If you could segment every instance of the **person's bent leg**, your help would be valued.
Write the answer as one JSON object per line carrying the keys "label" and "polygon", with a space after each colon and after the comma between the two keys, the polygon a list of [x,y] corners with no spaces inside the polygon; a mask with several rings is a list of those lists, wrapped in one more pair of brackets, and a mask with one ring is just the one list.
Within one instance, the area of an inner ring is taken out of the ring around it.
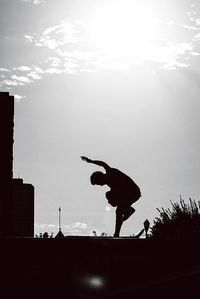
{"label": "person's bent leg", "polygon": [[115,230],[114,237],[119,237],[120,232],[122,224],[123,224],[123,213],[120,207],[117,207],[116,212],[116,219]]}
{"label": "person's bent leg", "polygon": [[132,206],[128,206],[128,207],[125,208],[127,209],[124,209],[123,221],[126,221],[135,211],[135,210]]}

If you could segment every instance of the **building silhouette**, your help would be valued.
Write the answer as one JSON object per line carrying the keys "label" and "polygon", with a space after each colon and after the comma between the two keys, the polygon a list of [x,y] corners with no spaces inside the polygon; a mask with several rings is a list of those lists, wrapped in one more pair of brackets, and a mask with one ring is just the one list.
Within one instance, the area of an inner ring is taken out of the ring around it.
{"label": "building silhouette", "polygon": [[13,146],[14,140],[13,136],[14,132],[14,96],[10,96],[8,92],[0,92],[0,237],[34,237],[34,187],[29,184],[24,184],[22,179],[13,179]]}
{"label": "building silhouette", "polygon": [[12,180],[12,205],[11,209],[13,226],[12,235],[14,237],[34,237],[34,189],[33,185],[29,184],[23,183],[23,179],[20,178],[16,179],[16,178]]}
{"label": "building silhouette", "polygon": [[14,119],[14,96],[10,96],[8,92],[0,92],[0,237],[10,236],[12,231],[13,224],[10,211],[11,211],[12,193],[12,173],[13,151],[13,141]]}

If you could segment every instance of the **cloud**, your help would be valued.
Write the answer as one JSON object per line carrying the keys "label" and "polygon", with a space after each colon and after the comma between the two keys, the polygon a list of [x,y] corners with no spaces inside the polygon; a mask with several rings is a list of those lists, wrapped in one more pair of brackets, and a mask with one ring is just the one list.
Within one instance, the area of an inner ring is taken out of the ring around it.
{"label": "cloud", "polygon": [[54,224],[48,224],[47,227],[50,228],[56,228],[58,226]]}
{"label": "cloud", "polygon": [[56,68],[49,68],[45,70],[45,73],[50,74],[59,74],[63,72],[64,71]]}
{"label": "cloud", "polygon": [[[84,222],[78,221],[70,224],[63,224],[61,229],[65,236],[66,235],[89,235],[91,230],[90,226],[91,225]],[[59,229],[58,225],[53,223],[48,224],[44,223],[46,224],[41,223],[43,224],[36,224],[34,225],[35,227],[36,234],[39,233],[46,231],[50,233],[52,232],[57,233]]]}
{"label": "cloud", "polygon": [[20,82],[21,83],[27,83],[25,84],[30,83],[32,82],[28,77],[24,76],[12,75],[11,77],[12,79]]}
{"label": "cloud", "polygon": [[42,76],[36,72],[34,72],[34,71],[29,73],[26,75],[34,80],[41,80],[42,78]]}
{"label": "cloud", "polygon": [[27,66],[21,66],[17,68],[13,68],[16,70],[24,72],[29,71],[33,70],[32,69],[31,67]]}
{"label": "cloud", "polygon": [[32,42],[34,38],[33,36],[29,35],[24,35],[25,38],[30,42]]}
{"label": "cloud", "polygon": [[40,34],[28,35],[24,35],[24,37],[38,47],[46,47],[50,49],[51,50],[55,50],[56,48],[71,44],[79,44],[82,40],[79,36],[79,35],[81,28],[80,24],[78,24],[78,22],[67,21],[65,22],[63,21],[58,24],[47,28]]}
{"label": "cloud", "polygon": [[37,66],[35,66],[34,65],[33,70],[39,74],[44,74],[44,70],[41,68]]}
{"label": "cloud", "polygon": [[[78,34],[79,30],[78,31],[79,23],[69,27],[69,23],[63,23],[47,28],[42,34],[42,36],[36,35],[25,35],[26,39],[37,47],[40,42],[40,47],[45,47],[49,49],[53,55],[47,55],[46,59],[38,65],[24,65],[11,68],[13,69],[4,68],[0,68],[0,74],[1,80],[0,84],[1,88],[10,89],[18,86],[22,86],[33,83],[38,80],[41,80],[45,76],[50,75],[69,74],[73,75],[79,72],[95,72],[101,69],[118,71],[127,69],[131,66],[137,67],[144,64],[146,62],[154,63],[154,66],[164,70],[172,70],[190,67],[190,58],[199,56],[200,54],[192,41],[175,43],[165,39],[165,45],[159,46],[152,45],[148,50],[144,49],[140,51],[140,56],[136,57],[130,57],[124,61],[109,57],[100,53],[95,53],[92,49],[86,50],[87,46],[82,49],[83,40],[74,35]],[[194,35],[193,40],[195,42],[199,42],[200,38],[200,33]],[[62,35],[68,31],[65,37]],[[53,33],[54,38],[50,37]],[[68,36],[69,40],[65,38]]]}
{"label": "cloud", "polygon": [[192,43],[180,43],[174,44],[176,43],[169,42],[167,46],[163,47],[165,46],[155,48],[155,47],[151,49],[149,56],[149,61],[152,61],[159,64],[161,68],[170,70],[180,68],[184,68],[189,66],[189,62],[179,58],[184,57],[186,57],[186,55],[192,55],[193,48]]}
{"label": "cloud", "polygon": [[36,46],[42,46],[40,47],[45,46],[48,48],[52,50],[56,49],[59,45],[57,41],[54,39],[48,39],[44,40],[46,39],[41,39],[37,44],[36,42]]}
{"label": "cloud", "polygon": [[78,64],[75,62],[73,62],[69,60],[70,61],[65,62],[64,65],[64,71],[67,73],[76,73],[76,72],[78,68]]}
{"label": "cloud", "polygon": [[0,68],[0,72],[9,72],[10,70],[6,68]]}
{"label": "cloud", "polygon": [[19,83],[13,80],[6,79],[6,80],[1,81],[1,86],[7,85],[10,86],[17,86],[18,84]]}
{"label": "cloud", "polygon": [[[37,80],[41,80],[43,78],[43,74],[45,74],[45,72],[41,67],[33,65],[29,66],[21,65],[23,66],[14,67],[10,69],[6,69],[2,68],[0,69],[0,78],[4,79],[0,82],[0,86],[3,88],[6,88],[14,86],[23,86],[28,84],[33,83]],[[1,74],[2,71],[3,74]]]}
{"label": "cloud", "polygon": [[51,67],[58,67],[60,65],[61,59],[57,57],[48,57],[45,62],[48,64],[50,64]]}
{"label": "cloud", "polygon": [[198,29],[198,28],[194,26],[184,25],[183,26],[183,27],[189,30],[192,30],[197,31]]}
{"label": "cloud", "polygon": [[194,35],[193,40],[195,41],[199,41],[200,39],[200,33],[198,33]]}
{"label": "cloud", "polygon": [[80,222],[79,221],[72,223],[73,224],[63,226],[63,232],[64,232],[68,235],[89,235],[91,228],[90,230],[90,225],[84,222]]}
{"label": "cloud", "polygon": [[[26,40],[27,39],[37,47],[43,47],[49,49],[53,55],[50,54],[45,60],[46,66],[45,74],[65,73],[74,74],[77,72],[93,72],[99,69],[116,70],[124,70],[131,66],[140,66],[147,62],[152,62],[160,68],[167,69],[188,67],[189,63],[185,61],[185,56],[191,57],[195,55],[194,53],[199,51],[194,51],[192,40],[187,42],[176,42],[175,39],[171,41],[163,38],[162,45],[156,44],[152,44],[147,48],[141,48],[140,52],[135,54],[133,53],[124,59],[120,59],[99,51],[92,46],[91,39],[83,38],[88,28],[87,26],[77,21],[67,20],[46,28],[41,34],[25,35]],[[196,32],[197,27],[183,24],[183,28],[188,31]],[[174,30],[175,21],[170,22],[170,30]],[[195,39],[200,39],[197,33]],[[169,22],[165,24],[168,25]]]}
{"label": "cloud", "polygon": [[71,225],[72,227],[72,228],[87,229],[88,227],[88,225],[86,223],[82,222],[76,222]]}
{"label": "cloud", "polygon": [[[43,47],[49,49],[54,55],[47,56],[45,62],[47,67],[45,73],[53,74],[57,73],[58,74],[62,72],[65,73],[73,74],[82,69],[83,64],[85,70],[85,64],[87,64],[87,71],[89,67],[88,63],[92,63],[96,56],[93,52],[81,49],[86,42],[81,36],[82,30],[82,26],[80,22],[74,21],[63,21],[58,24],[47,28],[40,34],[27,35],[23,36],[36,47]],[[61,65],[65,66],[62,68],[57,68]]]}
{"label": "cloud", "polygon": [[15,94],[14,97],[17,102],[18,102],[26,97],[21,95]]}
{"label": "cloud", "polygon": [[[79,72],[96,72],[99,70],[108,70],[117,71],[126,70],[131,67],[143,67],[146,63],[150,64],[155,68],[165,70],[172,70],[186,68],[190,66],[192,59],[197,59],[200,54],[199,48],[200,34],[200,20],[194,12],[188,12],[188,22],[184,24],[177,24],[175,20],[166,21],[167,30],[173,33],[173,39],[163,36],[161,41],[140,48],[140,51],[132,52],[126,57],[118,57],[99,49],[94,44],[89,37],[89,26],[76,20],[70,19],[66,20],[45,28],[42,32],[36,33],[25,34],[24,38],[35,47],[37,48],[37,56],[41,52],[42,57],[44,57],[38,65],[26,64],[20,66],[16,66],[12,68],[0,68],[1,87],[10,88],[17,86],[24,86],[43,79],[44,76],[67,74],[73,75]],[[186,32],[187,40],[180,40],[180,28]],[[27,2],[34,4],[40,4],[45,1],[35,1],[27,0]]]}
{"label": "cloud", "polygon": [[20,0],[23,2],[30,3],[35,5],[47,3],[46,2],[45,0]]}
{"label": "cloud", "polygon": [[37,228],[46,228],[48,224],[35,224],[33,225]]}
{"label": "cloud", "polygon": [[200,54],[199,52],[191,52],[191,55],[194,56],[199,56]]}

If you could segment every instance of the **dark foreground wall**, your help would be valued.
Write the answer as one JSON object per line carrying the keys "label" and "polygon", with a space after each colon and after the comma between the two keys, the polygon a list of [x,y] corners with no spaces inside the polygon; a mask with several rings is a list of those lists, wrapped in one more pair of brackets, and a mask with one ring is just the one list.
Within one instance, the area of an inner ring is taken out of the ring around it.
{"label": "dark foreground wall", "polygon": [[7,290],[7,294],[14,292],[14,297],[29,298],[89,298],[177,298],[197,298],[195,294],[199,294],[200,276],[200,261],[199,257],[200,249],[200,245],[197,240],[188,242],[158,242],[146,239],[134,239],[124,238],[116,239],[112,238],[84,237],[71,237],[63,239],[8,239],[1,242],[1,257],[3,262],[1,267],[2,285]]}

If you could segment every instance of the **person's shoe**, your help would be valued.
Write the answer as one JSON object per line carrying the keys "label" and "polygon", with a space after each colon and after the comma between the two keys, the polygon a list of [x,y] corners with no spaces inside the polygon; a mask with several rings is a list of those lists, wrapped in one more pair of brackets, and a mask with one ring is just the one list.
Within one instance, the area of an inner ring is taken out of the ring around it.
{"label": "person's shoe", "polygon": [[136,210],[132,207],[130,207],[130,209],[125,213],[123,217],[123,221],[126,221],[135,211]]}
{"label": "person's shoe", "polygon": [[119,234],[114,233],[113,237],[118,238],[119,238]]}

